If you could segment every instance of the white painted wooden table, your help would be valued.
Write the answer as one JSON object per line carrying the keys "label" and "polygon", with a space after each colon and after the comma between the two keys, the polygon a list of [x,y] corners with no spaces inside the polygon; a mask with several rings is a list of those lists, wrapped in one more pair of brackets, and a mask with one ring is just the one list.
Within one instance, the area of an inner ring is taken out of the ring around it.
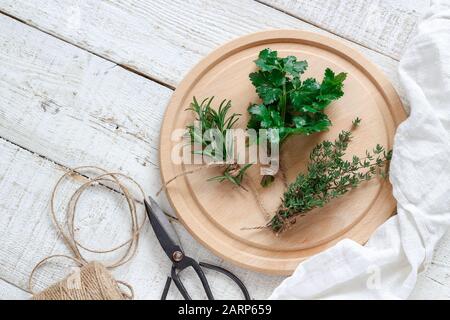
{"label": "white painted wooden table", "polygon": [[[343,41],[359,50],[382,69],[401,93],[396,74],[398,61],[414,31],[419,16],[427,9],[428,1],[362,0],[228,0],[220,1],[192,0],[188,1],[138,0],[0,0],[0,299],[28,299],[27,282],[29,274],[36,263],[48,255],[68,252],[52,226],[48,213],[51,188],[65,169],[92,163],[113,171],[119,170],[136,178],[148,194],[154,194],[160,187],[158,164],[158,134],[164,110],[173,90],[191,67],[212,50],[227,41],[250,32],[275,28],[290,28],[314,31]],[[115,241],[124,240],[128,232],[124,202],[113,192],[96,189],[83,199],[79,218],[80,236],[85,243],[100,248]],[[150,228],[146,226],[135,260],[115,271],[115,277],[133,284],[138,299],[159,298],[170,266]],[[450,235],[442,241],[430,268],[421,275],[412,298],[450,298]],[[216,257],[198,244],[180,225],[175,224],[188,254],[196,258],[217,263],[231,269],[242,278],[255,298],[265,298],[284,278],[261,275],[232,266]],[[41,288],[61,278],[69,269],[52,264],[38,273],[37,287]],[[218,297],[228,298],[239,297],[238,291],[222,277],[209,274],[212,284]],[[164,198],[159,201],[168,212],[172,211]],[[63,193],[68,193],[77,183],[64,187]],[[64,199],[57,202],[60,211],[64,209]],[[200,294],[199,285],[192,284],[195,290]],[[170,298],[180,298],[173,291]]]}

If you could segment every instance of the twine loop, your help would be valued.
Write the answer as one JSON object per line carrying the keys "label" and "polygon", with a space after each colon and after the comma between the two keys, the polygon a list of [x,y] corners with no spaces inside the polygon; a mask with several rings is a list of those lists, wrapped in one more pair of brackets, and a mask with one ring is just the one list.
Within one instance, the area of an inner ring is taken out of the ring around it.
{"label": "twine loop", "polygon": [[[50,260],[56,258],[65,258],[71,260],[81,267],[88,265],[89,263],[82,253],[82,250],[93,253],[100,254],[104,254],[114,252],[125,247],[125,252],[121,255],[114,262],[103,266],[109,270],[122,266],[135,256],[139,240],[139,235],[146,221],[145,211],[141,222],[139,222],[136,205],[136,201],[129,188],[122,181],[127,181],[136,187],[140,193],[139,198],[144,200],[145,196],[143,189],[134,179],[127,175],[117,172],[109,172],[101,168],[94,166],[82,166],[70,170],[59,178],[52,191],[50,202],[50,213],[52,221],[58,232],[73,255],[52,255],[41,260],[33,269],[29,278],[29,290],[33,295],[33,277],[37,270]],[[92,249],[83,244],[76,238],[75,231],[75,218],[80,197],[89,187],[99,185],[109,188],[109,184],[117,186],[119,190],[113,190],[119,192],[125,197],[128,206],[131,223],[130,238],[122,243],[111,248],[107,249]],[[55,207],[55,201],[56,195],[60,186],[65,179],[77,175],[86,170],[100,173],[97,176],[92,178],[86,177],[87,181],[77,188],[70,198],[68,204],[66,211],[66,228],[57,218]],[[134,296],[132,287],[128,284],[122,281],[116,281],[116,283],[126,287],[128,292],[121,290],[124,297],[131,300]]]}

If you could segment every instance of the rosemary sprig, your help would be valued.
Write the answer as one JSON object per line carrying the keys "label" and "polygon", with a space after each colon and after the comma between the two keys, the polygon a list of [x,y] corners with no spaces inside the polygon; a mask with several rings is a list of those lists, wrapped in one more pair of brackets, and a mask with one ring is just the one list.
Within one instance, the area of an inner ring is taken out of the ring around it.
{"label": "rosemary sprig", "polygon": [[[227,114],[231,108],[231,101],[223,100],[216,111],[212,104],[214,97],[206,98],[200,104],[194,96],[191,105],[186,110],[194,112],[198,125],[192,124],[187,126],[188,133],[192,144],[196,143],[201,146],[201,150],[193,150],[193,154],[198,154],[209,157],[215,163],[219,164],[224,168],[221,175],[210,178],[209,181],[220,181],[218,182],[228,181],[241,188],[245,189],[242,185],[242,181],[246,171],[252,165],[248,164],[241,166],[236,163],[226,163],[228,159],[228,154],[233,146],[227,146],[225,138],[227,129],[232,129],[242,114],[235,113]],[[214,148],[207,148],[208,144],[212,142],[216,143]],[[216,130],[218,134],[213,137],[214,131],[212,130]]]}
{"label": "rosemary sprig", "polygon": [[242,184],[243,179],[246,171],[252,164],[247,164],[241,167],[240,165],[236,164],[230,164],[225,167],[225,168],[221,175],[213,177],[208,179],[208,181],[220,181],[218,182],[228,181],[232,182],[234,185],[239,186],[245,190],[247,191],[247,190]]}
{"label": "rosemary sprig", "polygon": [[[324,141],[316,146],[310,154],[310,160],[307,168],[307,172],[299,174],[294,182],[288,186],[288,188],[284,195],[282,203],[276,214],[267,225],[272,230],[279,233],[285,230],[295,223],[296,217],[305,215],[308,212],[317,207],[322,207],[328,202],[345,194],[352,189],[358,187],[363,181],[367,181],[379,175],[385,178],[388,168],[387,164],[392,156],[392,150],[387,151],[381,145],[377,145],[371,152],[366,151],[364,159],[354,155],[350,161],[342,159],[344,155],[352,136],[350,131],[342,131],[334,142],[328,141]],[[358,118],[353,121],[354,128],[362,121]]]}
{"label": "rosemary sprig", "polygon": [[[193,100],[190,106],[186,111],[191,111],[194,113],[199,124],[197,127],[193,124],[187,126],[188,132],[191,138],[191,143],[199,143],[203,148],[200,154],[203,154],[204,149],[210,140],[206,139],[204,135],[209,131],[212,135],[212,130],[218,130],[223,137],[225,138],[226,130],[231,129],[239,119],[242,114],[233,113],[227,117],[227,114],[231,107],[231,101],[224,100],[221,102],[217,111],[211,106],[214,97],[206,98],[200,104],[194,96]],[[218,161],[226,159],[226,149],[222,148],[225,153],[223,154],[204,154],[206,155],[212,157]],[[223,140],[223,145],[225,148],[225,141]]]}

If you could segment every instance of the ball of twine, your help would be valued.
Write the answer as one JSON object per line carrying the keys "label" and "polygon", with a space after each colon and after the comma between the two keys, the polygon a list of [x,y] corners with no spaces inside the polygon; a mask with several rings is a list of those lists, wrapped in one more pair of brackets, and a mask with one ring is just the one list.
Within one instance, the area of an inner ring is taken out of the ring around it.
{"label": "ball of twine", "polygon": [[[80,283],[84,290],[79,291],[77,298],[88,298],[92,296],[89,292],[89,288],[93,287],[93,281],[104,287],[100,288],[99,292],[103,292],[104,298],[108,296],[105,288],[117,287],[115,285],[111,287],[110,274],[106,274],[106,270],[110,270],[123,265],[129,261],[135,256],[139,240],[139,234],[146,221],[146,216],[144,211],[142,222],[139,223],[135,198],[131,194],[130,188],[125,185],[123,181],[127,181],[139,189],[140,199],[144,199],[145,195],[141,186],[131,177],[122,173],[116,172],[109,172],[101,168],[94,166],[82,166],[70,170],[59,178],[52,191],[50,202],[50,214],[52,221],[58,232],[73,255],[51,255],[41,260],[33,269],[30,275],[28,286],[31,293],[34,294],[33,289],[33,279],[36,271],[51,259],[60,258],[65,258],[74,261],[78,266],[82,267],[81,280],[85,279],[84,283]],[[75,219],[79,200],[82,194],[90,187],[99,184],[105,186],[105,184],[111,184],[118,187],[118,191],[125,197],[128,206],[131,223],[130,238],[122,243],[111,248],[107,249],[92,249],[81,243],[75,236]],[[74,191],[69,200],[66,212],[66,221],[67,229],[58,221],[55,206],[55,201],[56,195],[60,186],[64,180],[87,170],[100,173],[95,177],[89,179]],[[89,262],[82,254],[82,250],[93,253],[100,254],[112,253],[125,247],[125,252],[118,257],[115,261],[107,265]],[[122,292],[125,298],[132,299],[134,295],[132,287],[127,283],[120,281],[113,281],[127,287],[130,293]],[[93,270],[89,274],[83,273],[83,266],[87,270]],[[57,292],[64,292],[67,296],[67,287]],[[80,292],[84,292],[80,297]]]}

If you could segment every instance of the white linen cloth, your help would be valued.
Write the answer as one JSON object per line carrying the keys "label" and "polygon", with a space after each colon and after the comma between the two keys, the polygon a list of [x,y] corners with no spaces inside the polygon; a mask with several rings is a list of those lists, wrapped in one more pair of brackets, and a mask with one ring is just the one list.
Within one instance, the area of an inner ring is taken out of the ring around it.
{"label": "white linen cloth", "polygon": [[377,229],[364,247],[347,238],[325,251],[308,259],[299,265],[293,275],[285,280],[272,292],[271,299],[403,299],[409,296],[415,285],[418,273],[424,270],[431,259],[435,246],[450,226],[450,0],[433,2],[430,8],[418,26],[417,34],[400,60],[399,69],[400,80],[410,105],[410,117],[400,125],[395,136],[393,158],[391,163],[390,180],[393,186],[393,193],[398,203],[397,214]]}

